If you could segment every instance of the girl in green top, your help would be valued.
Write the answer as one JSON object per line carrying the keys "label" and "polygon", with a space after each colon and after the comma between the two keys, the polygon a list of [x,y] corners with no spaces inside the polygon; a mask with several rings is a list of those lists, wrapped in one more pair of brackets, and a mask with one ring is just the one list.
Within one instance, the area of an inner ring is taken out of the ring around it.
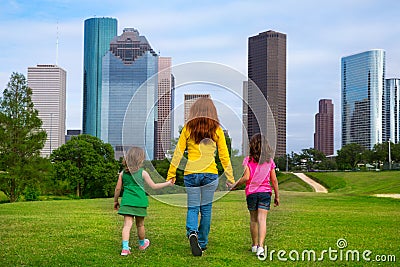
{"label": "girl in green top", "polygon": [[[124,225],[122,231],[122,250],[121,255],[125,256],[130,254],[129,239],[130,235],[130,231],[132,227],[134,217],[136,224],[139,240],[139,249],[142,250],[146,249],[151,242],[145,238],[144,218],[147,214],[148,199],[144,190],[144,181],[153,189],[159,189],[173,185],[173,181],[155,184],[147,172],[140,168],[145,158],[145,154],[143,149],[138,147],[132,147],[125,156],[124,162],[125,168],[119,175],[118,181],[115,189],[114,200],[114,209],[118,211],[119,214],[124,216]],[[120,205],[118,201],[122,186],[124,191]]]}

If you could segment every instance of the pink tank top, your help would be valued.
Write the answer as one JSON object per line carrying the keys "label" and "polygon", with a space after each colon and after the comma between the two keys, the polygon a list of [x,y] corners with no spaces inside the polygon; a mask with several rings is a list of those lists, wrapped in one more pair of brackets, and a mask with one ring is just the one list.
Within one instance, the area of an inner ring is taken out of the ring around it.
{"label": "pink tank top", "polygon": [[272,192],[272,188],[270,184],[270,175],[271,171],[277,166],[271,158],[269,162],[266,162],[260,165],[252,161],[250,161],[249,157],[245,157],[243,161],[243,166],[248,166],[250,171],[250,175],[249,179],[246,184],[245,192],[247,196],[254,193],[263,192]]}

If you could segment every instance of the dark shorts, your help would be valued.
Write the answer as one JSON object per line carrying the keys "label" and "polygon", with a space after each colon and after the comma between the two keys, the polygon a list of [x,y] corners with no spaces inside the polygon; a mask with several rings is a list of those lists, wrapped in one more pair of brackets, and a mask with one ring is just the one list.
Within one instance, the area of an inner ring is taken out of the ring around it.
{"label": "dark shorts", "polygon": [[268,192],[258,192],[260,193],[255,193],[251,194],[246,197],[247,205],[249,211],[255,211],[258,209],[270,210],[271,194]]}

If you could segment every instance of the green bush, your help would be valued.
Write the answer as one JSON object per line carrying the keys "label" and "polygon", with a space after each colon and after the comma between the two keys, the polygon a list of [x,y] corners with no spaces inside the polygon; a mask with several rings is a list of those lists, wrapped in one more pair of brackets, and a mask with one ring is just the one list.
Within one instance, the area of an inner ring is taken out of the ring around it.
{"label": "green bush", "polygon": [[40,192],[40,190],[35,186],[30,185],[26,187],[23,192],[24,199],[27,201],[35,201],[39,200]]}

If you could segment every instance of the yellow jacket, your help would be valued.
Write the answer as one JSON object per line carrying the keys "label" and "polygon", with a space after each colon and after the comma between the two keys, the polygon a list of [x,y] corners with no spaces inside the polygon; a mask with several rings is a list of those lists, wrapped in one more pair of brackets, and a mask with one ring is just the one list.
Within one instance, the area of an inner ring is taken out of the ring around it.
{"label": "yellow jacket", "polygon": [[218,174],[217,167],[215,161],[215,156],[216,148],[218,148],[219,157],[225,172],[227,179],[230,183],[234,183],[233,171],[227,147],[224,133],[221,127],[217,128],[214,141],[206,142],[200,142],[200,144],[196,144],[194,140],[190,138],[190,133],[186,126],[182,130],[168,172],[167,181],[176,177],[176,170],[183,156],[185,149],[188,151],[188,158],[185,169],[184,174],[185,175],[196,173],[211,173]]}

